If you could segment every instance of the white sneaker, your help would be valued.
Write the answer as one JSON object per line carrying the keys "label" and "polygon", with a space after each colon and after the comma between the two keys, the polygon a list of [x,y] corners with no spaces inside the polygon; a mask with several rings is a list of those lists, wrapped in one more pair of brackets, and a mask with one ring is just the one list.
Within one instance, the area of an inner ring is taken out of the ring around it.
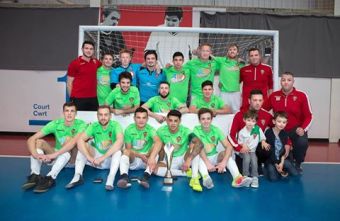
{"label": "white sneaker", "polygon": [[206,177],[208,178],[203,179],[203,186],[207,188],[208,189],[212,189],[214,186],[213,182],[210,176]]}
{"label": "white sneaker", "polygon": [[258,188],[259,186],[259,184],[258,177],[253,177],[252,180],[251,187],[254,188]]}

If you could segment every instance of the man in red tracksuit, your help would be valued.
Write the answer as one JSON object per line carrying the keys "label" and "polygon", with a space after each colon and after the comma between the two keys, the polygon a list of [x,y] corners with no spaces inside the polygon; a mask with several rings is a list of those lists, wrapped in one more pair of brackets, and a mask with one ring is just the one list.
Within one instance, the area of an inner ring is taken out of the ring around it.
{"label": "man in red tracksuit", "polygon": [[[263,103],[264,99],[263,98],[263,94],[261,90],[252,90],[248,99],[249,105],[248,109],[242,109],[238,112],[234,116],[230,131],[228,138],[229,142],[231,143],[234,148],[236,152],[244,153],[250,150],[245,148],[238,144],[238,138],[237,140],[238,133],[245,125],[243,118],[243,113],[249,109],[256,110],[258,115],[257,124],[264,132],[267,127],[272,127],[272,115],[268,112],[262,108]],[[256,152],[258,159],[258,166],[259,166],[258,170],[259,174],[262,174],[262,164],[269,156],[269,149],[262,148],[261,144],[257,147]],[[242,171],[242,159],[236,154],[236,162],[240,170]]]}
{"label": "man in red tracksuit", "polygon": [[255,48],[251,48],[248,53],[250,64],[240,69],[240,83],[243,82],[242,91],[242,104],[241,109],[248,109],[249,105],[248,100],[250,93],[253,89],[258,89],[262,91],[265,102],[268,97],[273,90],[273,75],[271,67],[265,64],[261,63],[261,57],[259,49]]}
{"label": "man in red tracksuit", "polygon": [[302,171],[301,164],[304,160],[307,151],[308,145],[308,137],[307,132],[311,125],[312,119],[312,115],[310,103],[308,98],[305,93],[294,88],[294,75],[290,72],[286,72],[282,74],[280,84],[281,82],[281,90],[276,91],[270,95],[267,101],[264,105],[264,108],[269,111],[269,110],[273,109],[274,112],[281,111],[285,111],[288,116],[288,122],[285,128],[292,142],[292,150],[293,158],[296,167],[301,174]]}

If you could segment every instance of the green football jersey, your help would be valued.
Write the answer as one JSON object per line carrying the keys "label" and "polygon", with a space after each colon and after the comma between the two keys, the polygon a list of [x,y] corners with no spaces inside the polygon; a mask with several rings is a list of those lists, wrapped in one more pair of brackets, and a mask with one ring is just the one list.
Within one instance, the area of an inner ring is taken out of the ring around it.
{"label": "green football jersey", "polygon": [[203,97],[198,97],[194,98],[191,105],[196,107],[197,109],[204,108],[221,109],[225,106],[224,101],[219,97],[215,95],[212,95],[210,100],[209,102],[205,101]]}
{"label": "green football jersey", "polygon": [[112,70],[113,69],[107,69],[103,66],[101,66],[101,67],[97,69],[97,97],[99,105],[104,105],[106,97],[108,96],[111,91],[110,82],[110,74]]}
{"label": "green football jersey", "polygon": [[73,124],[71,126],[67,126],[65,125],[65,121],[62,117],[61,119],[57,119],[50,122],[41,129],[41,131],[45,136],[49,134],[54,134],[56,140],[56,144],[55,149],[57,150],[61,149],[61,148],[64,143],[68,138],[72,138],[76,135],[82,132],[83,132],[87,125],[84,121],[79,119],[75,119]]}
{"label": "green football jersey", "polygon": [[95,122],[89,125],[85,132],[88,137],[93,137],[94,141],[93,146],[97,149],[99,153],[104,154],[105,154],[112,145],[116,140],[116,136],[119,134],[123,134],[123,130],[121,126],[118,122],[110,120],[105,130],[99,122]]}
{"label": "green football jersey", "polygon": [[177,109],[182,106],[184,106],[184,104],[180,103],[177,98],[172,97],[168,97],[168,98],[164,100],[159,96],[155,96],[148,100],[145,104],[152,112],[157,113],[166,113],[171,110],[173,109]]}
{"label": "green football jersey", "polygon": [[147,124],[142,130],[138,129],[135,123],[133,123],[128,126],[125,130],[124,135],[124,139],[125,143],[131,144],[132,148],[132,150],[141,154],[147,154],[150,150],[153,144],[153,139],[156,135],[156,130],[151,126]]}
{"label": "green football jersey", "polygon": [[189,89],[190,71],[189,69],[183,68],[180,70],[176,70],[174,66],[172,66],[169,68],[163,69],[164,73],[165,71],[167,81],[170,85],[170,97],[174,97],[178,99],[181,103],[185,104],[187,100]]}
{"label": "green football jersey", "polygon": [[139,106],[140,102],[140,96],[137,87],[131,86],[127,93],[124,93],[120,90],[122,89],[118,87],[111,91],[111,92],[108,96],[105,101],[105,104],[110,105],[112,105],[113,103],[114,108],[119,109],[132,108],[136,106]]}
{"label": "green football jersey", "polygon": [[217,127],[213,125],[211,125],[210,130],[210,132],[205,132],[200,125],[194,127],[194,134],[202,141],[204,145],[204,149],[207,156],[212,156],[218,153],[216,148],[218,144],[218,142],[223,140],[226,138],[225,137],[222,131]]}
{"label": "green football jersey", "polygon": [[171,143],[170,144],[174,145],[175,148],[173,153],[173,157],[183,156],[185,154],[189,147],[189,136],[191,133],[190,129],[181,125],[179,127],[178,131],[174,134],[170,132],[168,125],[164,125],[157,130],[157,134],[162,142],[165,144]]}
{"label": "green football jersey", "polygon": [[245,65],[235,60],[228,59],[227,57],[215,57],[214,60],[218,63],[219,67],[219,75],[220,73],[219,80],[220,84],[221,82],[221,86],[220,90],[223,92],[239,92],[240,90],[240,69]]}

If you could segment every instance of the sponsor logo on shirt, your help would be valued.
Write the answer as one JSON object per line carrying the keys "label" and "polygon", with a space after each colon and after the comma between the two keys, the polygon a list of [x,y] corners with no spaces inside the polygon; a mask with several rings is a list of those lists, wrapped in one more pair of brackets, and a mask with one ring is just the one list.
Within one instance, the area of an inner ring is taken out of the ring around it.
{"label": "sponsor logo on shirt", "polygon": [[266,72],[262,69],[261,68],[260,72],[262,75]]}
{"label": "sponsor logo on shirt", "polygon": [[275,100],[278,101],[280,101],[281,97],[282,96],[275,96]]}
{"label": "sponsor logo on shirt", "polygon": [[144,132],[143,135],[145,139],[147,136],[147,132]]}
{"label": "sponsor logo on shirt", "polygon": [[297,100],[297,96],[293,96],[293,101],[295,102]]}
{"label": "sponsor logo on shirt", "polygon": [[215,142],[216,140],[215,136],[212,136],[211,139],[212,142]]}
{"label": "sponsor logo on shirt", "polygon": [[184,81],[186,77],[184,74],[184,72],[182,72],[178,74],[174,74],[171,79],[171,81],[170,79],[171,83],[178,83]]}

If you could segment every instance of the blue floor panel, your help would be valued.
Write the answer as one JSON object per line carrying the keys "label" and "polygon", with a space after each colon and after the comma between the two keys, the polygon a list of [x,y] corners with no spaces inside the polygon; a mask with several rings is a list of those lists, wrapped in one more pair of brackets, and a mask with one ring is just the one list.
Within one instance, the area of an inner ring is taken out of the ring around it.
{"label": "blue floor panel", "polygon": [[[46,220],[50,221],[83,220],[183,220],[253,220],[273,220],[277,221],[300,220],[319,220],[336,221],[340,220],[340,165],[310,164],[304,165],[304,173],[303,177],[285,179],[274,184],[260,177],[260,189],[254,189],[247,188],[239,189],[232,188],[230,175],[212,175],[216,187],[211,190],[205,190],[201,193],[193,192],[189,186],[187,178],[180,178],[175,181],[171,192],[163,190],[162,178],[152,177],[150,190],[144,190],[135,181],[130,189],[124,190],[116,188],[111,192],[104,191],[105,179],[108,171],[100,171],[86,166],[84,174],[85,184],[68,191],[64,187],[72,178],[75,169],[64,169],[57,178],[57,186],[46,193],[36,194],[31,191],[24,191],[20,188],[29,172],[29,158],[6,158],[0,157],[0,221],[15,220]],[[95,185],[92,180],[97,177],[104,177],[104,183]],[[133,176],[141,175],[143,171],[138,171],[131,174]],[[42,172],[46,173],[50,167],[44,166]]]}

